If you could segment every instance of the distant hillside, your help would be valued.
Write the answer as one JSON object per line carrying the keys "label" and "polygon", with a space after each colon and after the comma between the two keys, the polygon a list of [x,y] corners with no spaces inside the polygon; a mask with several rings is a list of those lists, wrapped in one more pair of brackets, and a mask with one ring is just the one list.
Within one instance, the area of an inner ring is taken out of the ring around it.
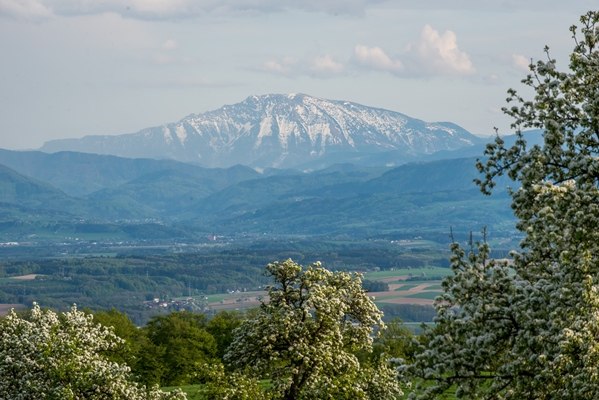
{"label": "distant hillside", "polygon": [[[465,147],[453,150],[444,150],[431,154],[420,157],[420,161],[428,161],[446,159],[451,159],[471,157],[482,157],[487,143],[491,143],[495,140],[494,136],[484,138],[484,139],[479,143],[469,147]],[[539,129],[534,129],[522,132],[529,146],[543,144],[543,131]],[[511,146],[515,143],[516,135],[512,134],[503,134],[500,135],[505,142],[505,146]]]}
{"label": "distant hillside", "polygon": [[345,172],[334,171],[325,173],[319,172],[296,176],[287,176],[245,181],[203,199],[185,214],[189,220],[200,214],[225,232],[236,230],[274,234],[329,234],[376,235],[391,232],[449,232],[449,226],[462,231],[479,230],[484,226],[503,231],[513,231],[513,217],[505,189],[506,181],[501,181],[494,196],[484,196],[472,181],[477,175],[474,158],[409,164],[393,169],[377,177],[359,174],[355,171]]}
{"label": "distant hillside", "polygon": [[220,189],[230,184],[260,175],[250,168],[237,166],[231,169],[208,169],[184,163],[168,160],[138,159],[132,159],[106,155],[71,152],[60,152],[50,154],[38,151],[15,151],[0,149],[0,162],[24,175],[49,183],[54,186],[73,196],[84,196],[100,190],[114,188],[145,176],[150,176],[154,174],[163,174],[167,171],[178,173],[202,181],[207,181],[206,185],[213,190]]}
{"label": "distant hillside", "polygon": [[82,204],[68,196],[63,192],[46,183],[38,181],[20,174],[13,170],[5,166],[0,164],[0,203],[10,204],[21,209],[33,211],[61,211],[66,213],[75,212],[82,207]]}
{"label": "distant hillside", "polygon": [[514,229],[508,197],[502,189],[508,182],[501,181],[495,196],[483,196],[472,182],[477,175],[474,158],[440,160],[407,164],[391,169],[383,167],[363,167],[350,164],[338,164],[322,170],[312,172],[269,170],[261,174],[249,168],[238,166],[226,169],[207,169],[170,161],[134,160],[86,154],[62,153],[49,155],[36,152],[4,152],[0,155],[23,169],[41,176],[47,175],[64,187],[74,188],[82,178],[76,174],[73,182],[69,181],[69,172],[81,167],[88,179],[96,179],[104,188],[78,197],[70,196],[49,184],[23,175],[5,166],[0,167],[0,236],[11,238],[40,233],[55,238],[81,236],[118,240],[193,238],[209,233],[228,235],[258,234],[291,235],[348,235],[352,237],[365,237],[399,233],[410,236],[446,235],[450,226],[457,231],[480,230],[484,226],[509,236]]}

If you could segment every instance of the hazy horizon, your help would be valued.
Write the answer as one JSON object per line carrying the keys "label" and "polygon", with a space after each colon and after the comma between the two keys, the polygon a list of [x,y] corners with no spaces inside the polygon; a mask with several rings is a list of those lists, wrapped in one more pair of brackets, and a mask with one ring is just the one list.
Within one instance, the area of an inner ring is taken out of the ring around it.
{"label": "hazy horizon", "polygon": [[529,60],[544,58],[543,47],[548,44],[561,69],[567,69],[567,57],[574,44],[567,29],[595,4],[585,0],[567,2],[537,0],[526,2],[457,1],[450,5],[438,0],[423,5],[408,1],[329,0],[300,2],[260,0],[249,3],[237,0],[215,2],[175,1],[132,1],[127,7],[115,0],[98,2],[45,0],[0,1],[0,49],[4,58],[0,84],[0,147],[10,149],[37,149],[47,140],[98,135],[124,134],[178,120],[191,113],[202,113],[244,100],[247,96],[271,93],[303,93],[327,99],[346,100],[396,111],[430,122],[451,121],[480,136],[492,134],[494,126],[506,132],[510,122],[501,112],[508,88],[523,89],[519,81],[525,76]]}

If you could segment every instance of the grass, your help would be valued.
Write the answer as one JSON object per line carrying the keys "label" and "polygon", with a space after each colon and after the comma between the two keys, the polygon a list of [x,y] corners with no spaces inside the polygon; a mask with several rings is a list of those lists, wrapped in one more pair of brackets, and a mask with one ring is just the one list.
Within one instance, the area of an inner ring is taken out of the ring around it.
{"label": "grass", "polygon": [[24,275],[14,276],[4,277],[0,278],[0,283],[8,283],[13,282],[11,283],[17,282],[30,281],[35,279],[35,276],[45,276],[40,274],[34,275],[36,274],[32,274],[30,275]]}
{"label": "grass", "polygon": [[[419,268],[406,268],[366,273],[364,279],[384,281],[389,284],[399,284],[402,286],[392,291],[376,294],[376,301],[383,303],[393,302],[394,299],[422,299],[433,300],[442,292],[441,283],[441,278],[452,273],[450,269],[438,267],[423,267]],[[246,292],[220,293],[203,296],[197,300],[205,301],[210,307],[217,309],[228,308],[243,309],[256,306],[255,298],[263,298],[267,296],[266,291],[250,291]],[[422,285],[425,292],[411,293],[404,293]],[[422,301],[413,301],[419,305]],[[254,300],[249,303],[248,299]],[[411,277],[407,281],[406,277]],[[439,279],[430,279],[436,277]]]}
{"label": "grass", "polygon": [[166,392],[170,392],[177,389],[180,389],[187,394],[187,399],[190,400],[205,400],[205,398],[201,395],[200,390],[202,386],[202,385],[197,384],[199,385],[186,385],[179,387],[165,387],[161,388],[162,390]]}
{"label": "grass", "polygon": [[428,299],[433,300],[437,298],[441,293],[440,291],[424,291],[422,292],[414,293],[410,294],[407,294],[401,297],[409,298],[413,298]]}
{"label": "grass", "polygon": [[215,294],[206,296],[207,298],[207,302],[210,303],[216,303],[224,300],[230,297],[232,295],[225,293],[223,294]]}
{"label": "grass", "polygon": [[207,303],[217,303],[222,301],[231,300],[254,297],[264,297],[267,293],[264,291],[249,291],[245,292],[241,292],[227,293],[207,295]]}
{"label": "grass", "polygon": [[430,291],[431,290],[439,291],[443,291],[442,285],[440,280],[429,280],[427,281],[403,281],[407,283],[401,283],[402,286],[394,290],[397,291],[404,291],[408,290],[413,289],[419,286],[424,286],[424,290]]}
{"label": "grass", "polygon": [[[188,385],[169,387],[163,387],[160,389],[166,392],[170,392],[174,390],[179,389],[186,393],[188,400],[207,400],[205,396],[201,395],[203,384],[192,384],[192,385]],[[262,380],[258,383],[264,391],[272,386],[270,380]]]}
{"label": "grass", "polygon": [[[187,400],[206,400],[204,396],[200,392],[203,385],[197,384],[195,385],[186,385],[179,387],[163,387],[162,390],[168,392],[172,391],[176,389],[180,389],[187,394]],[[451,388],[441,397],[438,399],[451,400],[456,399],[455,394],[455,388]],[[403,399],[407,399],[410,393],[404,388],[405,395],[400,398]]]}
{"label": "grass", "polygon": [[380,280],[389,278],[406,276],[415,277],[437,277],[441,278],[452,274],[451,269],[438,267],[423,267],[419,268],[405,268],[373,272],[369,272],[364,275],[364,278],[370,280]]}
{"label": "grass", "polygon": [[[451,387],[444,393],[439,396],[436,397],[436,399],[443,400],[453,400],[457,399],[456,394],[456,389],[455,387]],[[403,387],[404,392],[404,396],[401,397],[402,400],[407,399],[411,392],[404,388]],[[412,388],[416,385],[413,383]]]}
{"label": "grass", "polygon": [[398,282],[402,285],[394,291],[406,291],[417,287],[423,285],[427,285],[426,290],[437,290],[441,291],[442,289],[440,281],[433,280],[431,281],[404,281]]}

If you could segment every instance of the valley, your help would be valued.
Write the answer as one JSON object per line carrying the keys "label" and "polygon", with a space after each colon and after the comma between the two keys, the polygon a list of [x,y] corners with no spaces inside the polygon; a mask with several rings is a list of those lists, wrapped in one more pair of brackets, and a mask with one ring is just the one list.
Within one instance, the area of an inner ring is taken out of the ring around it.
{"label": "valley", "polygon": [[[449,273],[449,233],[445,232],[437,241],[421,239],[358,238],[299,235],[290,236],[268,235],[208,236],[201,242],[165,241],[125,241],[121,242],[76,240],[56,243],[18,243],[0,247],[0,303],[26,305],[36,302],[57,309],[66,309],[73,304],[95,310],[115,308],[126,313],[138,324],[143,324],[153,315],[185,309],[210,313],[225,309],[244,309],[257,305],[257,299],[269,282],[263,273],[265,266],[272,261],[290,258],[304,265],[318,261],[331,270],[357,271],[365,274],[365,282],[379,282],[388,286],[382,291],[372,286],[377,303],[389,318],[400,317],[407,322],[419,322],[411,315],[424,315],[425,320],[432,318],[432,301],[439,292],[440,279]],[[490,235],[489,239],[498,244],[493,253],[496,258],[505,257],[510,243]],[[431,309],[420,310],[415,305]],[[468,240],[466,234],[460,239]]]}
{"label": "valley", "polygon": [[[494,197],[483,196],[473,182],[478,176],[475,159],[484,153],[484,141],[450,123],[426,123],[395,112],[344,102],[323,100],[304,95],[252,96],[243,102],[204,114],[189,116],[174,124],[143,130],[138,134],[52,142],[39,151],[0,151],[0,303],[28,306],[34,302],[62,310],[74,304],[95,310],[117,308],[141,325],[154,314],[184,309],[206,312],[254,306],[268,282],[261,272],[268,263],[289,258],[304,265],[320,260],[328,269],[365,273],[378,304],[390,316],[418,323],[410,312],[430,321],[432,300],[439,292],[440,279],[448,273],[450,240],[466,243],[486,228],[494,257],[503,258],[521,240],[514,227],[515,220],[509,208],[508,180],[499,180]],[[143,140],[160,137],[171,144],[152,144],[164,154],[139,153],[147,158],[129,158],[110,153],[108,142],[93,148],[103,155],[75,151],[102,140],[118,143],[117,148],[148,149]],[[174,142],[193,150],[212,151],[212,162],[193,162],[168,150]],[[214,148],[193,141],[213,135],[224,141]],[[537,131],[528,133],[532,143],[540,137]],[[250,152],[254,161],[238,156]],[[24,276],[35,277],[27,280],[13,278]]]}

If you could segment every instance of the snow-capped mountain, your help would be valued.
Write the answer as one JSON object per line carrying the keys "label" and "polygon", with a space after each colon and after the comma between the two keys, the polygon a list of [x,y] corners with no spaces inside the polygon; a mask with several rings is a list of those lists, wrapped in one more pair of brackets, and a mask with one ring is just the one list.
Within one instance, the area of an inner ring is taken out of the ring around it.
{"label": "snow-capped mountain", "polygon": [[321,99],[302,94],[252,96],[237,104],[224,106],[214,111],[190,115],[177,122],[141,130],[137,133],[113,136],[87,136],[80,139],[53,140],[43,145],[41,151],[52,152],[65,150],[115,155],[125,157],[168,158],[213,167],[224,167],[241,164],[257,167],[293,167],[317,163],[321,166],[339,162],[400,163],[414,156],[429,154],[442,150],[453,150],[479,143],[480,139],[457,125],[450,123],[429,123],[392,111],[364,106],[356,103]]}

